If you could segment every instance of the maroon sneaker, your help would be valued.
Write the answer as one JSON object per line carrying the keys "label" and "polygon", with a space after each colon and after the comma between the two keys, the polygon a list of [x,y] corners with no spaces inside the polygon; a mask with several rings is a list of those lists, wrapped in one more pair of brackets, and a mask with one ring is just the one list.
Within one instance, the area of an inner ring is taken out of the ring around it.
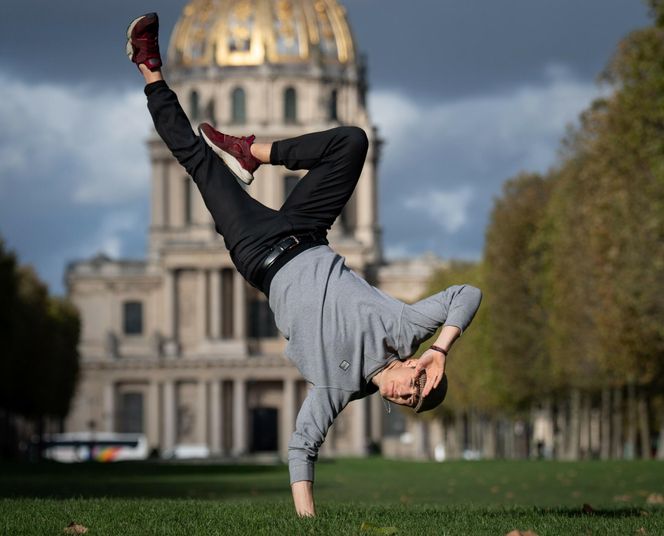
{"label": "maroon sneaker", "polygon": [[255,138],[254,134],[248,137],[236,137],[219,132],[206,122],[199,125],[199,131],[204,140],[223,161],[235,176],[246,184],[250,184],[254,180],[253,173],[262,163],[251,154],[250,146],[254,143]]}
{"label": "maroon sneaker", "polygon": [[127,30],[127,39],[126,52],[130,60],[138,65],[143,64],[152,71],[158,70],[162,65],[158,41],[159,20],[157,13],[148,13],[132,21]]}

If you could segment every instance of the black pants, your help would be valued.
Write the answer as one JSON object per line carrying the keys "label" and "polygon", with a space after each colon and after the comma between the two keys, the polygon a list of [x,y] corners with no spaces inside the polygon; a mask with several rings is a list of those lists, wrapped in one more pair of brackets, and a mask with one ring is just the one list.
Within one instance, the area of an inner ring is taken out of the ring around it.
{"label": "black pants", "polygon": [[223,236],[226,246],[237,269],[249,282],[267,292],[256,278],[258,270],[269,249],[281,239],[292,234],[316,233],[324,238],[351,196],[361,172],[367,152],[368,142],[364,131],[356,127],[342,127],[279,141],[273,143],[270,158],[271,164],[283,165],[292,170],[306,169],[310,171],[299,182],[279,210],[270,209],[250,196],[238,182],[235,177],[201,137],[195,135],[175,93],[163,81],[146,85],[145,91],[156,130],[177,160],[194,180],[215,223],[217,232]]}

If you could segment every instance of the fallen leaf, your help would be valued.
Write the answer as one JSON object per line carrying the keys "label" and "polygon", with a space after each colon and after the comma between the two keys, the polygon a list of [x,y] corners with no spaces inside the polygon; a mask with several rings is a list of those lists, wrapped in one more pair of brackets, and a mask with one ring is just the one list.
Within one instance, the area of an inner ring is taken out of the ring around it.
{"label": "fallen leaf", "polygon": [[650,512],[643,510],[642,509],[639,513],[641,517],[646,517],[651,515]]}
{"label": "fallen leaf", "polygon": [[586,514],[591,514],[595,513],[595,509],[589,504],[588,503],[584,503],[582,508],[582,512]]}
{"label": "fallen leaf", "polygon": [[388,536],[397,534],[399,530],[395,527],[382,527],[366,522],[362,522],[360,528],[360,532],[377,535],[384,535]]}
{"label": "fallen leaf", "polygon": [[636,532],[638,534],[647,534],[647,532],[645,528],[644,527],[640,527]]}
{"label": "fallen leaf", "polygon": [[534,532],[529,530],[523,531],[517,530],[515,529],[505,535],[506,536],[539,536]]}
{"label": "fallen leaf", "polygon": [[617,502],[629,502],[632,500],[632,496],[627,494],[623,495],[618,495],[613,497],[613,500]]}
{"label": "fallen leaf", "polygon": [[646,502],[648,504],[664,504],[664,495],[655,493],[652,493],[647,497]]}
{"label": "fallen leaf", "polygon": [[73,520],[68,526],[63,529],[64,534],[70,534],[75,535],[87,533],[88,528],[82,525],[75,523]]}

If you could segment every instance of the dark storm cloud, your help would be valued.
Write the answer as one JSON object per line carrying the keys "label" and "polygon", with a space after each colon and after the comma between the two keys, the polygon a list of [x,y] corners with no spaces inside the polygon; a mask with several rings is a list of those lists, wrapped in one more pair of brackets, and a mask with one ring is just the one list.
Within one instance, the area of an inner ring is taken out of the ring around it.
{"label": "dark storm cloud", "polygon": [[[374,87],[400,88],[414,94],[438,98],[470,93],[486,93],[520,84],[541,76],[541,64],[564,64],[580,78],[593,78],[603,66],[616,42],[625,32],[646,23],[646,6],[636,0],[455,0],[412,0],[345,0],[345,4],[360,48],[369,58],[370,79]],[[135,83],[124,57],[123,29],[134,16],[155,9],[161,16],[162,41],[166,42],[185,2],[181,0],[163,0],[156,2],[117,0],[111,3],[80,0],[55,2],[43,0],[3,0],[0,21],[0,64],[25,79],[120,85]]]}
{"label": "dark storm cloud", "polygon": [[159,10],[163,29],[162,38],[166,44],[171,30],[179,16],[184,2],[177,0],[161,0],[157,2],[140,2],[129,0],[115,0],[111,3],[94,0],[66,0],[62,1],[36,0],[3,0],[0,21],[0,67],[24,79],[34,82],[44,81],[77,84],[83,83],[92,86],[109,86],[128,85],[135,82],[135,74],[127,63],[124,53],[125,43],[124,31],[131,20],[138,15],[151,10]]}
{"label": "dark storm cloud", "polygon": [[474,0],[393,1],[377,0],[349,0],[347,4],[360,46],[368,54],[371,78],[376,86],[407,88],[411,94],[428,96],[449,97],[472,93],[490,93],[542,78],[542,65],[563,64],[578,77],[592,79],[603,67],[618,40],[628,31],[647,23],[647,8],[637,0],[507,0],[494,1]]}

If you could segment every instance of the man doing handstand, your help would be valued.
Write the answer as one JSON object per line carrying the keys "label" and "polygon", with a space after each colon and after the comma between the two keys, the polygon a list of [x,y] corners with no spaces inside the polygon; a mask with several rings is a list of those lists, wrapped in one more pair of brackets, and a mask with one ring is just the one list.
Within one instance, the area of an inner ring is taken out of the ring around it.
{"label": "man doing handstand", "polygon": [[[278,328],[288,342],[285,353],[312,386],[298,414],[288,456],[292,494],[298,516],[315,515],[313,495],[314,465],[319,449],[333,421],[349,402],[377,392],[385,399],[423,412],[441,404],[447,389],[445,362],[450,347],[471,321],[481,301],[481,291],[468,285],[454,286],[412,305],[405,304],[384,294],[347,267],[344,260],[327,245],[326,234],[349,199],[361,174],[369,142],[362,129],[345,126],[270,143],[254,143],[254,137],[234,137],[220,133],[206,123],[199,126],[200,137],[195,134],[177,99],[162,77],[158,40],[158,18],[154,12],[133,20],[127,32],[127,54],[145,77],[148,106],[157,132],[196,184],[238,271],[246,280],[266,294]],[[270,209],[251,197],[239,181],[250,183],[257,168],[263,164],[282,165],[292,170],[308,170],[279,210]],[[443,326],[434,344],[417,360],[409,359],[423,342]]]}

